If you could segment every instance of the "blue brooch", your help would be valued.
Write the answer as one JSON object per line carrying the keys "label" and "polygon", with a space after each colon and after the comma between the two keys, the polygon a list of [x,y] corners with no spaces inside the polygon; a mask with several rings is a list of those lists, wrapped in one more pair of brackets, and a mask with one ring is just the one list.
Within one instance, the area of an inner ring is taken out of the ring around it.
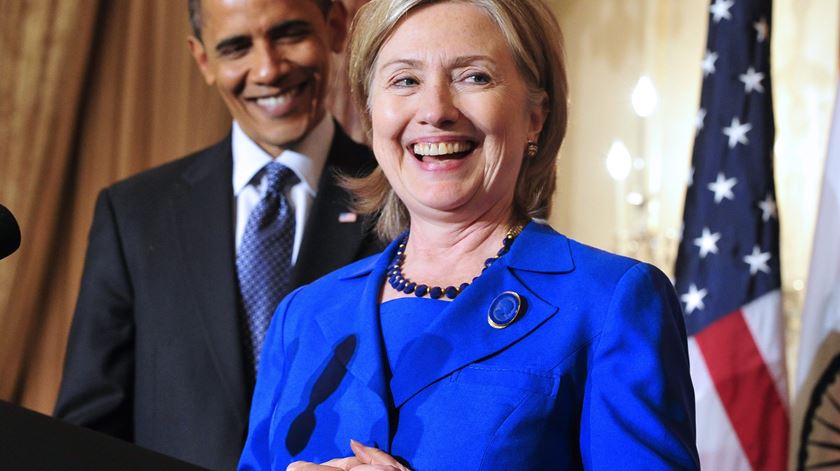
{"label": "blue brooch", "polygon": [[507,327],[516,319],[522,309],[523,299],[516,293],[511,291],[507,291],[496,296],[490,306],[488,313],[488,322],[493,328],[500,329]]}

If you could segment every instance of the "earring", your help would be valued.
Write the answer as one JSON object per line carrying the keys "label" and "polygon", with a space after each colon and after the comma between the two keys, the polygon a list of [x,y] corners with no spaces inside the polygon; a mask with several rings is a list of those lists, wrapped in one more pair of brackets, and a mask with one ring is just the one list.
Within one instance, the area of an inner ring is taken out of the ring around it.
{"label": "earring", "polygon": [[532,141],[529,141],[526,148],[526,153],[527,157],[532,158],[536,157],[537,153],[538,153],[539,147],[537,143]]}

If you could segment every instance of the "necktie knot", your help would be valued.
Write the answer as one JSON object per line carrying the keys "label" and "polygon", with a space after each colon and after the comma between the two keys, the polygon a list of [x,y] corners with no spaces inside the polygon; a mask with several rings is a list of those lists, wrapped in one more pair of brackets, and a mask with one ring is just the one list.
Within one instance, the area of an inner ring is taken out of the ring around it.
{"label": "necktie knot", "polygon": [[288,167],[276,161],[272,161],[266,165],[266,194],[277,195],[281,194],[288,186],[292,185],[298,181],[297,175]]}

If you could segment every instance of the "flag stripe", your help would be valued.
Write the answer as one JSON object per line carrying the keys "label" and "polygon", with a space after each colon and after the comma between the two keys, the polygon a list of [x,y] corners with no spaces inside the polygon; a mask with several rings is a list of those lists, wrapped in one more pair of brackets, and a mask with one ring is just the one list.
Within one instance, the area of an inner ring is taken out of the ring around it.
{"label": "flag stripe", "polygon": [[[771,471],[786,470],[787,448],[787,415],[775,381],[754,341],[742,312],[738,310],[722,318],[699,333],[695,336],[717,391],[745,454],[753,469]],[[721,349],[719,345],[726,345],[727,349]]]}
{"label": "flag stripe", "polygon": [[714,431],[714,433],[703,433],[698,435],[698,451],[703,469],[712,470],[741,471],[751,471],[751,466],[742,449],[738,438],[730,422],[727,413],[716,392],[703,357],[695,338],[691,337],[688,341],[688,347],[691,360],[691,374],[696,396],[697,424],[697,431]]}
{"label": "flag stripe", "polygon": [[787,379],[785,358],[784,327],[784,320],[781,314],[781,293],[777,290],[760,297],[754,301],[749,303],[742,308],[743,315],[758,349],[774,381],[783,403],[788,405]]}

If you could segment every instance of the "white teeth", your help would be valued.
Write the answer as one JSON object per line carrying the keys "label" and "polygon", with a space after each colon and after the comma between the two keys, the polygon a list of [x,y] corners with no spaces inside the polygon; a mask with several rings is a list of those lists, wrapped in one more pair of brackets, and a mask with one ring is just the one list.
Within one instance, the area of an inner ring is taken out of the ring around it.
{"label": "white teeth", "polygon": [[472,147],[470,143],[466,142],[442,142],[438,143],[419,143],[413,145],[413,150],[415,154],[423,156],[435,156],[459,153],[469,151]]}
{"label": "white teeth", "polygon": [[274,107],[286,104],[291,98],[291,93],[287,93],[281,95],[269,97],[265,97],[257,99],[256,101],[258,105],[266,107]]}

